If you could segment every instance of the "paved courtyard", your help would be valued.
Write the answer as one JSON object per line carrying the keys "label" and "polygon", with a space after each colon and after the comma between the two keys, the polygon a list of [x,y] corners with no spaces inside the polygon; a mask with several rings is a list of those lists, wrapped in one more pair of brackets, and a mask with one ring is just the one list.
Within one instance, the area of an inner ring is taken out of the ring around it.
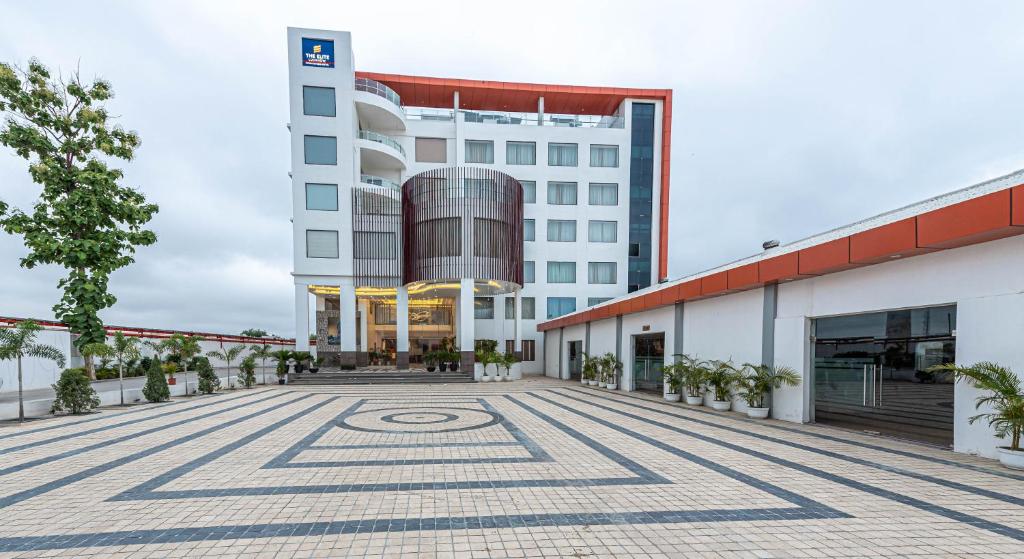
{"label": "paved courtyard", "polygon": [[338,387],[269,387],[0,428],[0,556],[239,557],[588,557],[735,557],[1024,556],[1024,476],[983,460],[931,448],[819,427],[750,420],[551,380],[527,380],[504,384]]}

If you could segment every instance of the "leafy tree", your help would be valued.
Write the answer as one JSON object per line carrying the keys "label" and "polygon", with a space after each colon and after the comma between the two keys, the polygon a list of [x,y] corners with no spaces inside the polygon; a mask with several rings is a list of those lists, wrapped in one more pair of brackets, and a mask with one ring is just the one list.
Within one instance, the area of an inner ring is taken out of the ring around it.
{"label": "leafy tree", "polygon": [[85,361],[85,373],[92,381],[97,379],[93,358],[100,357],[100,368],[104,369],[106,364],[113,355],[111,348],[101,341],[80,345],[79,350]]}
{"label": "leafy tree", "polygon": [[242,336],[256,338],[262,338],[269,337],[269,334],[265,330],[259,329],[252,328],[244,330],[239,334]]}
{"label": "leafy tree", "polygon": [[114,334],[110,347],[111,355],[118,365],[118,369],[120,386],[120,402],[123,407],[124,403],[124,371],[126,362],[133,360],[138,358],[140,354],[138,346],[138,339],[126,336],[119,331]]}
{"label": "leafy tree", "polygon": [[255,368],[256,364],[255,357],[250,354],[241,361],[239,380],[244,388],[250,388],[255,385]]}
{"label": "leafy tree", "polygon": [[159,359],[152,359],[146,374],[147,379],[142,391],[145,398],[150,402],[160,402],[168,400],[170,396],[169,388],[165,374]]}
{"label": "leafy tree", "polygon": [[258,344],[251,346],[251,356],[261,360],[261,365],[263,372],[263,385],[267,384],[266,379],[266,361],[272,357],[272,347],[268,344],[264,343],[262,344]]}
{"label": "leafy tree", "polygon": [[66,369],[62,373],[57,383],[52,386],[55,392],[55,399],[51,408],[51,413],[66,411],[76,415],[89,411],[100,405],[100,400],[86,375],[79,369]]}
{"label": "leafy tree", "polygon": [[[50,71],[34,58],[25,70],[0,62],[0,111],[7,117],[0,130],[0,142],[29,162],[29,176],[43,188],[30,214],[0,202],[0,226],[6,233],[23,236],[28,253],[19,263],[29,269],[49,263],[64,267],[69,273],[57,283],[64,295],[52,310],[78,337],[74,343],[80,349],[89,344],[103,342],[106,336],[98,313],[117,301],[108,289],[109,274],[134,262],[136,247],[155,244],[157,235],[143,228],[158,210],[156,205],[147,203],[143,193],[121,184],[123,171],[108,164],[117,160],[130,161],[141,142],[137,134],[110,124],[111,117],[104,105],[114,95],[110,84],[100,78],[85,84],[76,71],[68,80],[52,77]],[[90,357],[86,357],[88,370],[94,375]]]}
{"label": "leafy tree", "polygon": [[232,388],[234,387],[231,381],[231,363],[240,356],[240,354],[247,349],[243,344],[229,348],[224,348],[207,352],[207,357],[219,359],[226,362],[227,366],[227,385]]}
{"label": "leafy tree", "polygon": [[158,341],[148,340],[142,340],[142,345],[143,345],[151,349],[154,353],[156,360],[162,362],[163,360],[163,355],[168,349],[168,339]]}
{"label": "leafy tree", "polygon": [[213,369],[208,359],[201,359],[197,365],[198,381],[197,389],[199,393],[210,394],[216,391],[220,386],[220,381]]}
{"label": "leafy tree", "polygon": [[0,329],[0,360],[16,360],[17,366],[19,414],[19,422],[24,420],[22,359],[26,357],[33,357],[51,360],[57,363],[62,369],[65,365],[65,356],[59,349],[49,345],[36,343],[35,340],[38,334],[43,328],[38,324],[32,321],[21,321],[12,328],[6,328]]}
{"label": "leafy tree", "polygon": [[187,394],[188,374],[188,365],[190,360],[201,353],[200,338],[193,335],[186,336],[180,333],[176,333],[166,340],[167,351],[176,357],[183,368],[183,373],[185,374],[186,392]]}
{"label": "leafy tree", "polygon": [[[980,362],[969,366],[963,366],[950,363],[929,368],[930,372],[952,372],[957,380],[965,382],[985,392],[975,399],[976,409],[983,412],[969,418],[969,423],[973,424],[980,420],[985,420],[994,430],[996,436],[1000,438],[1009,438],[1009,449],[1018,451],[1022,450],[1021,439],[1024,432],[1024,381],[1010,369],[993,362]],[[989,411],[982,410],[983,406]]]}

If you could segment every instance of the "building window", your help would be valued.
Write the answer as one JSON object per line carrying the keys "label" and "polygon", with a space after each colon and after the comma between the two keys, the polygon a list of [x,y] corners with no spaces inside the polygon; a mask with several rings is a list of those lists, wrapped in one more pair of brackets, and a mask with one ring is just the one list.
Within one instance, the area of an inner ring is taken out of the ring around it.
{"label": "building window", "polygon": [[590,262],[588,265],[588,283],[593,284],[612,284],[616,283],[616,262]]}
{"label": "building window", "polygon": [[331,211],[338,211],[338,188],[336,184],[305,183],[306,197],[306,210]]}
{"label": "building window", "polygon": [[535,361],[536,357],[535,340],[522,340],[522,361]]}
{"label": "building window", "polygon": [[618,146],[614,145],[595,145],[590,146],[590,167],[618,167]]}
{"label": "building window", "polygon": [[510,319],[510,320],[515,318],[515,305],[514,296],[505,297],[505,319]]}
{"label": "building window", "polygon": [[617,241],[617,221],[610,221],[590,220],[589,225],[588,242],[612,243]]}
{"label": "building window", "polygon": [[524,219],[523,226],[523,233],[524,241],[535,241],[535,219]]}
{"label": "building window", "polygon": [[465,196],[467,198],[476,198],[494,201],[497,201],[499,197],[496,183],[493,179],[487,178],[464,178],[463,181]]}
{"label": "building window", "polygon": [[315,116],[336,117],[336,108],[335,89],[330,87],[303,86],[303,114],[309,116]]}
{"label": "building window", "polygon": [[547,225],[547,240],[555,242],[576,242],[576,220],[548,220]]}
{"label": "building window", "polygon": [[447,140],[443,138],[423,138],[417,137],[415,140],[415,162],[442,163],[447,163]]}
{"label": "building window", "polygon": [[535,261],[524,261],[524,283],[535,283]]}
{"label": "building window", "polygon": [[536,203],[536,181],[518,181],[521,183],[523,190],[523,202],[529,204]]}
{"label": "building window", "polygon": [[304,159],[306,164],[319,165],[337,165],[337,138],[332,136],[318,136],[306,135],[304,138]]}
{"label": "building window", "polygon": [[574,143],[548,143],[548,166],[578,166],[578,146]]}
{"label": "building window", "polygon": [[498,257],[508,253],[511,233],[509,224],[503,221],[481,218],[474,218],[473,227],[474,255],[482,257]]}
{"label": "building window", "polygon": [[339,258],[338,243],[338,231],[326,230],[306,230],[306,254],[307,258],[326,258],[335,259]]}
{"label": "building window", "polygon": [[494,319],[494,297],[474,297],[474,319]]}
{"label": "building window", "polygon": [[411,256],[418,258],[429,258],[451,256],[461,256],[461,248],[462,244],[461,235],[461,218],[456,217],[429,220],[416,224],[416,234],[418,238],[427,241],[418,246],[420,254]]}
{"label": "building window", "polygon": [[398,256],[397,239],[395,233],[389,232],[379,232],[353,231],[353,254],[355,259],[370,259],[397,260]]}
{"label": "building window", "polygon": [[508,141],[506,144],[506,163],[509,165],[536,165],[536,142],[530,142]]}
{"label": "building window", "polygon": [[547,263],[547,283],[576,283],[576,262],[564,262],[552,261]]}
{"label": "building window", "polygon": [[588,307],[597,305],[612,299],[611,297],[588,297]]}
{"label": "building window", "polygon": [[551,319],[571,313],[576,310],[576,300],[572,297],[547,297],[547,319]]}
{"label": "building window", "polygon": [[577,183],[573,182],[549,182],[547,190],[547,200],[548,204],[557,205],[577,205]]}
{"label": "building window", "polygon": [[629,172],[630,176],[628,202],[629,206],[628,239],[630,246],[627,274],[627,284],[631,292],[651,285],[652,265],[652,217],[654,213],[653,200],[655,121],[655,105],[650,103],[632,103],[632,118]]}
{"label": "building window", "polygon": [[475,163],[494,164],[494,145],[493,141],[473,140],[465,140],[465,159],[466,163]]}
{"label": "building window", "polygon": [[598,205],[613,206],[618,205],[618,184],[612,183],[590,183],[589,188],[589,205]]}
{"label": "building window", "polygon": [[506,340],[505,343],[505,353],[514,353],[514,340]]}
{"label": "building window", "polygon": [[535,320],[535,297],[521,297],[521,302],[522,320]]}

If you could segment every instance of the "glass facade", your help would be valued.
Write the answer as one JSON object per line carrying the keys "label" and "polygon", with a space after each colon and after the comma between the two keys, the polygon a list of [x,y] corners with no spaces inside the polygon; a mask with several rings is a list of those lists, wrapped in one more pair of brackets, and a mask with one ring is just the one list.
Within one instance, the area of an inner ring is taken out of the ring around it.
{"label": "glass facade", "polygon": [[336,111],[335,88],[325,87],[303,86],[303,109],[304,115],[315,116],[336,117]]}
{"label": "glass facade", "polygon": [[576,300],[572,297],[547,297],[547,319],[557,318],[557,317],[574,312],[576,309]]}
{"label": "glass facade", "polygon": [[338,211],[338,188],[336,184],[306,183],[306,210],[331,211]]}
{"label": "glass facade", "polygon": [[304,138],[304,160],[306,164],[323,165],[337,165],[337,138],[332,136],[322,136],[306,135]]}
{"label": "glass facade", "polygon": [[630,156],[629,238],[630,248],[628,268],[628,292],[633,292],[651,285],[652,261],[652,238],[654,159],[655,105],[650,103],[633,103]]}

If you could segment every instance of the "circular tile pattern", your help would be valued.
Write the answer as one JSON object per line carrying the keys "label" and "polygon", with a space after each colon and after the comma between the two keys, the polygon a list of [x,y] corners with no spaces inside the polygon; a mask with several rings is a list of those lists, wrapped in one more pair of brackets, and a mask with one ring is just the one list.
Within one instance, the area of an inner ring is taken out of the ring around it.
{"label": "circular tile pattern", "polygon": [[356,431],[380,433],[418,434],[446,433],[479,429],[498,424],[504,420],[503,416],[494,412],[478,409],[429,406],[411,406],[386,408],[358,411],[343,418],[337,426]]}

